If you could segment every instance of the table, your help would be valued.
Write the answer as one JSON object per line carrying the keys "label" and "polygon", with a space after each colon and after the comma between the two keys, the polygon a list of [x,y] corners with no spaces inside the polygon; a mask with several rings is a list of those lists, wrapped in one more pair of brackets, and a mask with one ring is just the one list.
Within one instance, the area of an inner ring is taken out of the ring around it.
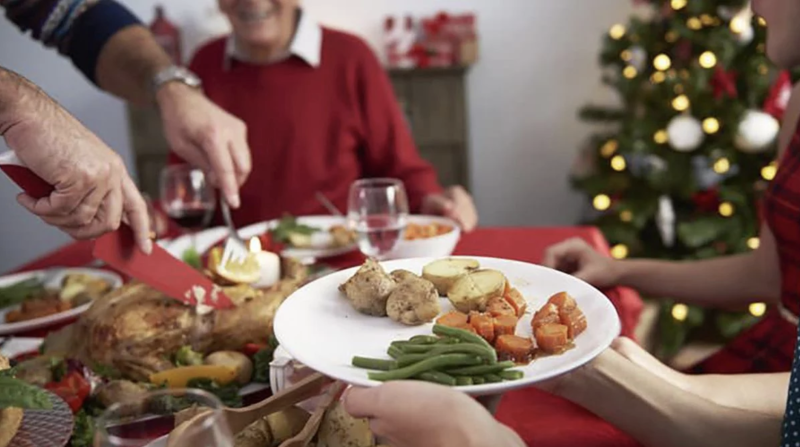
{"label": "table", "polygon": [[[516,430],[529,446],[542,447],[580,446],[589,447],[633,447],[639,445],[632,438],[578,406],[534,388],[529,388],[506,393],[498,407],[497,419]],[[535,263],[540,261],[544,251],[549,245],[573,237],[583,238],[601,252],[608,255],[609,246],[598,229],[591,227],[557,227],[509,228],[482,228],[463,236],[453,254],[504,258]],[[34,270],[58,266],[83,266],[92,262],[91,243],[77,242],[65,246],[20,267],[16,271]],[[622,323],[622,334],[632,338],[642,307],[642,302],[638,294],[630,289],[615,288],[604,291],[617,309]]]}

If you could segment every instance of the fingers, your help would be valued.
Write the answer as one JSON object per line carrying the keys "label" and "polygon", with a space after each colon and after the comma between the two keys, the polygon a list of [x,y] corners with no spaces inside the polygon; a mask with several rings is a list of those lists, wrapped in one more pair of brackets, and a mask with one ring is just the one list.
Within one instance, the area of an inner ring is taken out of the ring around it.
{"label": "fingers", "polygon": [[133,231],[136,242],[140,249],[146,254],[152,253],[152,242],[150,238],[150,223],[148,215],[146,203],[135,185],[129,176],[125,175],[122,181],[122,207],[125,218]]}
{"label": "fingers", "polygon": [[369,388],[362,388],[352,387],[345,393],[344,400],[344,406],[346,411],[355,418],[367,418],[372,419],[378,416],[376,410],[381,407],[376,404],[379,399],[381,387]]}
{"label": "fingers", "polygon": [[542,265],[551,268],[558,269],[568,260],[575,257],[588,247],[586,243],[581,238],[571,238],[546,248],[542,261]]}
{"label": "fingers", "polygon": [[238,192],[238,184],[230,151],[228,149],[228,142],[219,130],[213,129],[207,132],[206,136],[201,142],[201,147],[208,159],[211,166],[212,180],[220,189],[229,205],[234,208],[238,208],[240,204]]}
{"label": "fingers", "polygon": [[470,232],[477,226],[478,218],[477,212],[472,198],[466,190],[460,186],[455,186],[448,189],[446,196],[451,200],[451,204],[445,215],[450,218],[457,221],[462,229],[466,232]]}
{"label": "fingers", "polygon": [[234,130],[229,146],[231,156],[236,174],[237,185],[241,186],[246,181],[252,169],[252,163],[250,150],[246,138],[246,131],[245,127],[242,123],[238,129]]}

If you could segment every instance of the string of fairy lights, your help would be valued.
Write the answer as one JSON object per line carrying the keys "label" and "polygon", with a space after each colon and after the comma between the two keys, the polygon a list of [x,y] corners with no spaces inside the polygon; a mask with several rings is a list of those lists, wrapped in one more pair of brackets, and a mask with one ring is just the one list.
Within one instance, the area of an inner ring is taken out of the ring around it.
{"label": "string of fairy lights", "polygon": [[[678,76],[683,79],[689,79],[689,72],[683,69],[676,71],[671,58],[666,54],[661,53],[654,56],[651,62],[655,70],[650,76],[649,81],[653,84],[659,84]],[[602,144],[599,151],[602,157],[607,159],[613,171],[624,172],[629,166],[624,156],[618,153],[619,143],[616,139],[609,139]],[[634,62],[637,55],[630,49],[621,50],[620,57],[626,64],[620,72],[625,79],[633,79],[640,75],[640,70]],[[687,19],[686,26],[692,30],[699,30],[706,26],[718,26],[722,24],[720,18],[705,14]],[[670,101],[670,105],[676,112],[685,112],[691,108],[691,102],[688,96],[684,94],[682,85],[678,84],[674,88],[675,95]],[[730,19],[728,27],[737,36],[750,30],[750,16],[739,14]],[[697,56],[697,64],[704,69],[714,69],[718,63],[717,55],[708,49]],[[716,134],[721,128],[720,120],[712,115],[701,120],[702,132],[708,135]],[[614,202],[609,195],[601,193],[594,196],[592,200],[593,207],[599,211],[608,211]],[[715,173],[720,174],[728,173],[732,167],[729,158],[722,156],[713,161],[712,168]],[[672,317],[678,321],[685,321],[689,314],[689,306],[682,303],[675,303],[671,310]],[[772,161],[760,170],[761,177],[767,181],[773,180],[777,172],[778,165],[777,161]],[[629,255],[629,247],[622,243],[611,246],[610,251],[611,256],[616,259],[626,259]],[[613,40],[620,40],[626,36],[627,30],[623,24],[614,24],[607,33]],[[716,210],[721,217],[732,217],[736,210],[732,202],[722,201]],[[749,313],[756,317],[764,315],[768,306],[762,302],[753,302],[748,307]],[[668,129],[659,129],[652,136],[654,142],[663,146],[669,142]],[[676,12],[687,6],[689,0],[671,0],[670,5]],[[618,218],[624,222],[631,222],[634,214],[629,210],[621,210]],[[760,246],[759,237],[749,237],[746,242],[748,248],[755,250]],[[665,40],[670,43],[675,43],[679,37],[675,31],[668,31],[665,35]],[[768,67],[763,65],[758,68],[758,72],[763,75],[768,74]],[[760,26],[766,26],[764,19],[759,17],[757,20]],[[764,43],[758,46],[759,52],[764,52]]]}

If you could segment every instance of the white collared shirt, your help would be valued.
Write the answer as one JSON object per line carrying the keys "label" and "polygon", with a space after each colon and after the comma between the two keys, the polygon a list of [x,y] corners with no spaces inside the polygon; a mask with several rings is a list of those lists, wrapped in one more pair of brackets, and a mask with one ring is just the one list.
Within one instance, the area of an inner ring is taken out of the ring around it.
{"label": "white collared shirt", "polygon": [[[321,60],[322,42],[323,34],[321,25],[316,21],[306,12],[299,8],[299,19],[290,45],[288,51],[287,57],[293,55],[298,57],[314,68],[319,67]],[[230,68],[230,63],[232,59],[248,62],[248,58],[240,52],[236,44],[235,36],[231,33],[226,42],[224,68],[226,69]],[[270,62],[263,65],[267,65],[274,62]]]}

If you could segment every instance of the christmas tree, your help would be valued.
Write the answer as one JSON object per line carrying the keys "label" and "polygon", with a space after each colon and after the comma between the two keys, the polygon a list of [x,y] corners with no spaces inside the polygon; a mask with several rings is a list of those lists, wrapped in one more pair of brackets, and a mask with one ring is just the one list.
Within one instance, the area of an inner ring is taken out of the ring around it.
{"label": "christmas tree", "polygon": [[[599,124],[597,132],[591,137],[572,178],[574,186],[587,194],[593,209],[586,222],[600,227],[611,244],[614,258],[641,257],[681,260],[709,258],[752,250],[758,246],[759,198],[776,172],[776,135],[791,87],[790,73],[776,71],[765,55],[766,22],[753,15],[746,0],[657,0],[636,2],[647,12],[632,18],[626,25],[616,23],[604,37],[600,61],[604,69],[603,82],[619,92],[619,106],[587,106],[580,112],[583,120]],[[764,313],[766,306],[753,296],[754,304],[740,312],[710,311],[667,300],[662,300],[658,352],[663,358],[672,354],[694,336],[713,337],[721,341],[737,334]]]}

